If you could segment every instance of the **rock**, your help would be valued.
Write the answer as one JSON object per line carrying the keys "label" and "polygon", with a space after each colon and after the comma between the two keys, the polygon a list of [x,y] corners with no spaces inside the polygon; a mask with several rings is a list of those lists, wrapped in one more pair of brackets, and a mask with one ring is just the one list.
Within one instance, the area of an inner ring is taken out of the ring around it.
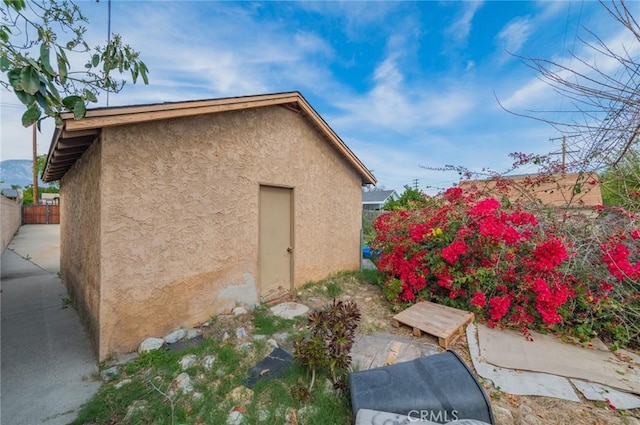
{"label": "rock", "polygon": [[203,363],[205,370],[212,370],[214,362],[215,362],[215,356],[211,355],[208,355],[203,358]]}
{"label": "rock", "polygon": [[192,399],[195,401],[199,401],[203,400],[204,396],[202,393],[198,392],[194,392],[192,396]]}
{"label": "rock", "polygon": [[138,412],[142,412],[143,411],[147,408],[148,402],[145,400],[136,400],[127,408],[127,412],[122,422],[124,423],[128,423],[131,421],[131,417]]}
{"label": "rock", "polygon": [[266,335],[262,335],[258,334],[256,335],[255,335],[251,338],[255,341],[261,341],[265,339],[266,337]]}
{"label": "rock", "polygon": [[510,410],[501,406],[494,405],[492,408],[495,418],[495,424],[513,424],[514,420],[513,415]]}
{"label": "rock", "polygon": [[244,419],[244,415],[241,412],[237,411],[233,411],[228,415],[226,423],[228,425],[241,425]]}
{"label": "rock", "polygon": [[119,382],[114,385],[114,388],[119,389],[125,385],[131,383],[132,381],[132,380],[127,378]]}
{"label": "rock", "polygon": [[284,420],[285,418],[285,425],[296,425],[298,424],[297,417],[297,413],[295,409],[288,407],[290,408],[286,408]]}
{"label": "rock", "polygon": [[273,338],[280,343],[285,343],[289,337],[290,335],[289,333],[285,332],[280,332],[282,333],[277,333],[273,334]]}
{"label": "rock", "polygon": [[184,373],[179,374],[175,379],[175,382],[177,390],[182,392],[185,393],[189,393],[193,391],[193,387],[192,385],[190,376],[186,373],[182,372]]}
{"label": "rock", "polygon": [[140,345],[138,351],[140,353],[156,350],[160,348],[161,348],[165,341],[161,338],[149,337],[144,340]]}
{"label": "rock", "polygon": [[625,423],[625,424],[630,425],[640,425],[640,419],[635,418],[630,416],[629,416],[625,418],[624,417]]}
{"label": "rock", "polygon": [[222,340],[223,342],[226,341],[230,338],[230,334],[229,336],[228,332],[225,332],[222,337]]}
{"label": "rock", "polygon": [[252,343],[250,342],[244,342],[238,346],[238,349],[242,351],[246,351],[250,349],[252,347]]}
{"label": "rock", "polygon": [[257,418],[258,422],[266,422],[270,419],[271,415],[269,411],[265,409],[261,409],[257,411]]}
{"label": "rock", "polygon": [[185,356],[180,359],[179,363],[182,370],[185,370],[195,365],[197,359],[196,355],[191,354]]}
{"label": "rock", "polygon": [[202,322],[201,327],[205,327],[205,328],[210,326],[211,322],[210,324],[210,321],[207,321],[203,323]]}
{"label": "rock", "polygon": [[519,408],[521,412],[526,413],[533,413],[533,409],[529,406],[526,404],[521,404]]}
{"label": "rock", "polygon": [[166,335],[165,334],[164,341],[170,344],[172,344],[178,341],[186,336],[186,330],[184,329],[178,329]]}
{"label": "rock", "polygon": [[236,307],[232,309],[232,313],[234,316],[238,316],[247,314],[247,311],[245,307]]}
{"label": "rock", "polygon": [[534,425],[538,425],[539,423],[539,419],[535,416],[532,414],[526,414],[525,416],[524,414],[523,420],[524,424]]}
{"label": "rock", "polygon": [[104,370],[101,372],[101,376],[103,380],[108,381],[112,380],[116,378],[120,375],[120,369],[116,366],[114,366]]}
{"label": "rock", "polygon": [[326,394],[333,393],[334,391],[334,387],[333,383],[330,379],[326,379],[324,383],[323,390]]}
{"label": "rock", "polygon": [[275,316],[287,319],[291,319],[308,313],[309,309],[307,306],[299,303],[291,302],[285,302],[274,306],[269,309]]}
{"label": "rock", "polygon": [[271,338],[267,340],[267,343],[274,348],[279,348],[279,344],[278,343],[275,339]]}
{"label": "rock", "polygon": [[245,339],[249,337],[249,336],[245,328],[244,327],[240,327],[236,329],[236,337],[239,339]]}
{"label": "rock", "polygon": [[318,414],[318,407],[316,406],[309,405],[299,408],[297,414],[297,419],[303,423],[307,423],[310,416],[313,416]]}
{"label": "rock", "polygon": [[186,339],[190,340],[195,338],[201,335],[202,332],[198,329],[190,329],[187,331],[186,338]]}
{"label": "rock", "polygon": [[252,399],[254,394],[252,390],[244,386],[240,386],[235,388],[225,396],[227,400],[232,400],[234,403],[244,405],[250,403]]}

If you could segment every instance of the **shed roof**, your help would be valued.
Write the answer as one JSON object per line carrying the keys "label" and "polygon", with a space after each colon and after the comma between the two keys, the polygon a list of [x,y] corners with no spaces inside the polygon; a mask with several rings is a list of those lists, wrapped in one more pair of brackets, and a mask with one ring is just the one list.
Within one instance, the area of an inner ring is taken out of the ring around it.
{"label": "shed roof", "polygon": [[18,190],[14,189],[0,189],[0,194],[8,198],[15,198],[19,197],[19,193]]}
{"label": "shed roof", "polygon": [[377,204],[380,203],[384,203],[391,195],[395,194],[395,190],[376,190],[372,191],[366,191],[362,193],[362,204],[371,203]]}
{"label": "shed roof", "polygon": [[376,179],[372,174],[304,98],[299,92],[282,93],[204,100],[102,108],[88,110],[84,118],[80,120],[75,120],[72,113],[61,114],[62,124],[54,132],[42,178],[44,182],[59,181],[99,136],[103,128],[175,118],[249,109],[270,106],[281,106],[300,114],[312,124],[318,131],[357,172],[361,176],[362,184],[376,184]]}

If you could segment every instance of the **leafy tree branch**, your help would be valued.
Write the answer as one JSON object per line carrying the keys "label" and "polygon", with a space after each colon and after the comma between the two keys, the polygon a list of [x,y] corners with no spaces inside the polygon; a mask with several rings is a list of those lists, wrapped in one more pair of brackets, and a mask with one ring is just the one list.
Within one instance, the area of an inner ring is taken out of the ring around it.
{"label": "leafy tree branch", "polygon": [[[88,103],[96,103],[98,94],[105,91],[117,93],[125,86],[125,80],[116,77],[129,72],[133,84],[140,78],[148,85],[148,68],[139,57],[139,53],[123,41],[120,35],[114,34],[104,46],[97,46],[91,49],[85,39],[87,19],[76,4],[71,1],[45,0],[27,2],[23,0],[3,0],[3,6],[0,10],[0,69],[4,78],[0,82],[4,89],[12,91],[26,109],[22,116],[22,124],[26,127],[38,122],[47,117],[54,117],[57,126],[61,123],[60,113],[72,111],[76,120],[84,117]],[[78,54],[88,54],[87,61],[82,71],[72,70],[70,58]]]}

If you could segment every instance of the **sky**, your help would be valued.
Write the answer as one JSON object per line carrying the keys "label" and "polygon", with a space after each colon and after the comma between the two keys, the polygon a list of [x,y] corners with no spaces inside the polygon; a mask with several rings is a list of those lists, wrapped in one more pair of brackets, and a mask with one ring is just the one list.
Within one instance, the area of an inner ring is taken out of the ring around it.
{"label": "sky", "polygon": [[[622,27],[610,18],[597,1],[420,1],[325,1],[321,2],[141,1],[111,0],[111,30],[140,52],[150,71],[150,85],[128,84],[119,94],[110,94],[108,106],[115,106],[299,91],[376,177],[380,188],[402,191],[405,185],[416,186],[430,194],[453,185],[460,179],[457,173],[435,170],[447,165],[462,166],[477,172],[487,169],[502,172],[511,168],[511,152],[546,154],[560,152],[559,132],[547,124],[507,112],[525,113],[532,110],[558,111],[568,106],[568,102],[539,80],[537,72],[524,64],[518,56],[543,58],[578,67],[575,56],[589,59],[593,54],[581,40],[592,40],[591,32],[618,49],[632,45]],[[10,92],[1,90],[1,159],[32,159],[32,132],[19,124],[23,109]],[[86,38],[91,46],[105,42],[108,25],[108,0],[77,2],[89,21]],[[53,123],[48,119],[38,137],[38,154],[47,154],[53,132]],[[101,94],[95,107],[106,106],[107,95]],[[640,1],[629,5],[640,15]],[[80,68],[85,61],[85,56],[76,60]]]}

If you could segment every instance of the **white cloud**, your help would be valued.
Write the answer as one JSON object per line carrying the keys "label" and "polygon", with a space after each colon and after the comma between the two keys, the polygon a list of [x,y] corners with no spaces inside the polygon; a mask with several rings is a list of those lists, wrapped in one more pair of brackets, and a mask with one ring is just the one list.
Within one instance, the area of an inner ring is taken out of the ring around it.
{"label": "white cloud", "polygon": [[[620,75],[621,67],[620,62],[595,50],[590,46],[579,42],[575,54],[579,61],[568,54],[561,56],[557,55],[549,58],[552,62],[567,68],[569,70],[556,69],[557,76],[586,86],[593,85],[593,81],[602,81],[602,76],[588,65],[596,68],[602,73],[620,81],[626,83],[625,75]],[[500,103],[508,109],[515,111],[525,108],[531,110],[542,110],[557,109],[557,105],[562,103],[562,98],[545,80],[541,80],[539,75],[536,71],[532,71],[535,75],[513,90],[511,94]],[[618,25],[614,28],[609,28],[610,33],[598,33],[599,38],[614,52],[622,56],[628,55],[636,61],[640,60],[640,45],[635,37],[629,30]],[[593,37],[588,34],[583,34],[584,39],[593,41]],[[576,78],[576,74],[582,74],[587,78]],[[549,64],[549,68],[553,70],[555,68]]]}
{"label": "white cloud", "polygon": [[456,43],[466,43],[472,29],[472,22],[476,13],[484,3],[481,1],[467,1],[459,4],[461,4],[463,8],[462,13],[446,31]]}
{"label": "white cloud", "polygon": [[507,24],[499,33],[496,37],[497,44],[503,49],[512,54],[518,53],[524,45],[532,33],[532,24],[530,18],[526,17],[518,17]]}
{"label": "white cloud", "polygon": [[451,124],[471,110],[474,104],[473,94],[465,88],[454,84],[438,88],[438,81],[434,81],[431,86],[413,84],[409,87],[405,83],[404,78],[394,57],[387,57],[375,70],[373,80],[374,85],[369,91],[361,95],[354,94],[336,99],[335,105],[342,110],[341,114],[332,120],[342,127],[373,127],[403,134]]}

